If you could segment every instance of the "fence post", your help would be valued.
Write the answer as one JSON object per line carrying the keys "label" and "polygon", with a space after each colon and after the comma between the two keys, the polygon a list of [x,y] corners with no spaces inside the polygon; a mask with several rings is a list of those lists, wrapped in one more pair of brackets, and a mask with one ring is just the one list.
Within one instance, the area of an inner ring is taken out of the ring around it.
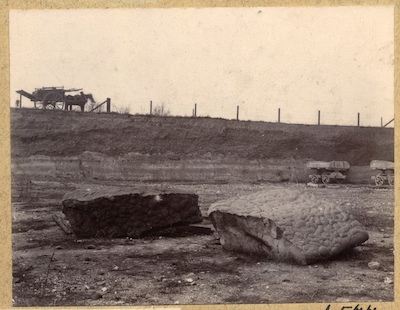
{"label": "fence post", "polygon": [[239,104],[237,107],[237,120],[239,120]]}
{"label": "fence post", "polygon": [[360,113],[358,113],[358,122],[357,123],[359,128],[360,126]]}
{"label": "fence post", "polygon": [[107,104],[106,108],[107,112],[111,112],[111,99],[109,98],[107,98],[107,101],[106,106]]}
{"label": "fence post", "polygon": [[22,108],[22,94],[20,94],[20,102],[19,107]]}
{"label": "fence post", "polygon": [[280,123],[280,112],[281,112],[279,107],[278,110],[278,123]]}
{"label": "fence post", "polygon": [[152,101],[150,101],[150,115],[152,115]]}
{"label": "fence post", "polygon": [[318,110],[318,125],[320,125],[320,110]]}
{"label": "fence post", "polygon": [[383,118],[381,116],[381,127],[383,127]]}
{"label": "fence post", "polygon": [[195,103],[194,113],[194,117],[197,117],[197,103]]}

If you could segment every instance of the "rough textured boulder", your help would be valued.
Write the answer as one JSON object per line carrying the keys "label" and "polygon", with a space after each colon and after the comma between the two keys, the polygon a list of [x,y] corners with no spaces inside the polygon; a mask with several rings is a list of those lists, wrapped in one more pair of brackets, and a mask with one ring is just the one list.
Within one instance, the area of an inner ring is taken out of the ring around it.
{"label": "rough textured boulder", "polygon": [[368,234],[357,220],[342,207],[328,201],[321,201],[305,189],[300,190],[296,189],[272,188],[268,190],[246,196],[232,198],[212,204],[208,212],[209,216],[220,237],[220,241],[223,247],[228,250],[265,255],[273,259],[294,262],[304,265],[327,259],[368,240]]}
{"label": "rough textured boulder", "polygon": [[120,188],[100,187],[102,188],[76,190],[65,195],[63,202],[63,211],[70,223],[73,231],[76,236],[81,238],[98,237],[126,237],[137,238],[156,230],[177,225],[183,225],[202,222],[202,217],[198,205],[198,196],[194,194],[150,191],[119,189]]}

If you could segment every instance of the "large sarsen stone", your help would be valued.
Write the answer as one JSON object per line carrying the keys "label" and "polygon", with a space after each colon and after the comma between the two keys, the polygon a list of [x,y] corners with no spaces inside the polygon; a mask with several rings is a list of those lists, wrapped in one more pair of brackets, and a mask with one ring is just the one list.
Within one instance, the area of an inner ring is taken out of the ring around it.
{"label": "large sarsen stone", "polygon": [[217,202],[210,207],[208,214],[214,226],[220,237],[220,241],[223,247],[228,250],[265,255],[273,259],[294,262],[301,264],[308,264],[327,259],[368,240],[368,234],[361,225],[347,210],[329,201],[321,201],[305,189],[289,189],[272,187],[267,190],[246,196],[237,197]]}
{"label": "large sarsen stone", "polygon": [[77,237],[85,238],[92,237],[126,237],[137,238],[155,230],[171,226],[198,223],[202,221],[202,217],[198,205],[198,196],[194,194],[169,192],[163,191],[158,192],[154,191],[132,190],[109,187],[101,187],[93,189],[80,189],[66,194],[63,201],[63,211],[70,223],[73,231]]}

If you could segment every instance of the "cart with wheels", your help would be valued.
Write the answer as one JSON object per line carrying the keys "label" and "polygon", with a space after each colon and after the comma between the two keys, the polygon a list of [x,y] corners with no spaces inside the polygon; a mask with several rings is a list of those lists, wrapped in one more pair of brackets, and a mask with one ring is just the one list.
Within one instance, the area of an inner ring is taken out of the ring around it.
{"label": "cart with wheels", "polygon": [[325,184],[328,184],[335,180],[338,183],[342,183],[346,178],[346,174],[350,168],[350,164],[346,161],[332,161],[328,162],[322,161],[311,161],[307,163],[307,167],[313,172],[309,176],[312,183],[317,184],[321,182]]}
{"label": "cart with wheels", "polygon": [[378,170],[379,170],[379,173],[374,176],[371,177],[374,181],[377,186],[381,186],[387,184],[393,186],[394,184],[394,162],[389,161],[377,160],[373,160],[370,164],[371,169]]}
{"label": "cart with wheels", "polygon": [[[81,90],[83,89],[64,89],[64,87],[43,87],[41,88],[36,88],[35,91],[31,94],[23,90],[15,91],[22,96],[27,97],[33,102],[35,108],[44,109],[59,109],[72,110],[77,109],[83,112],[85,105],[89,99],[95,104],[92,94],[84,94]],[[73,95],[72,92],[80,92],[77,94]]]}

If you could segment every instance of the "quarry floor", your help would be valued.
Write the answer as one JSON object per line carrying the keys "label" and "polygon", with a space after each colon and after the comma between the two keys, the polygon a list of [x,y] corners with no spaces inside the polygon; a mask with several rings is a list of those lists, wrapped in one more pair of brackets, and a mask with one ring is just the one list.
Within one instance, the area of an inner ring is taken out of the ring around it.
{"label": "quarry floor", "polygon": [[[12,231],[13,255],[13,306],[69,306],[134,305],[252,304],[283,303],[313,303],[393,301],[394,258],[393,247],[394,223],[394,194],[392,188],[376,188],[369,186],[332,186],[325,188],[306,188],[306,184],[186,184],[170,183],[146,184],[146,186],[189,191],[199,195],[199,205],[204,218],[203,223],[191,228],[164,231],[162,235],[138,239],[78,239],[72,234],[65,234],[52,218],[52,214],[61,212],[61,202],[63,194],[79,186],[88,186],[92,184],[52,181],[13,184]],[[206,216],[208,209],[212,203],[225,198],[256,192],[270,186],[304,188],[319,197],[333,201],[347,208],[364,225],[370,237],[363,245],[332,260],[308,266],[300,266],[271,261],[264,258],[225,251],[219,243]],[[125,186],[135,186],[130,183],[109,182],[110,185]],[[369,262],[378,262],[377,268],[368,267]]]}

